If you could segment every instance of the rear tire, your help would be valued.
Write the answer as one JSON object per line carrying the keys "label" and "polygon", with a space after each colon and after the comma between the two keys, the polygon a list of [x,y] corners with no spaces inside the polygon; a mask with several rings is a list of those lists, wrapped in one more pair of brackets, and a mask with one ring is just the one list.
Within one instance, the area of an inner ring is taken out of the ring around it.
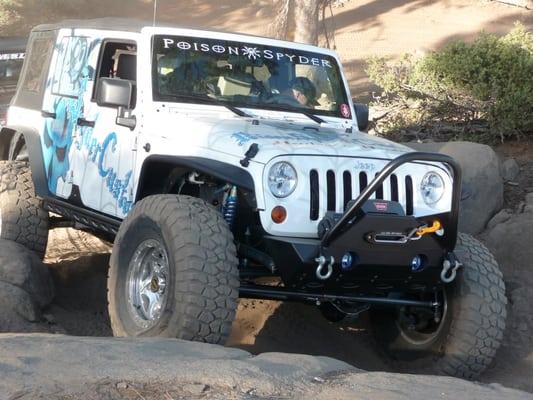
{"label": "rear tire", "polygon": [[211,343],[224,344],[229,335],[237,306],[239,284],[236,251],[232,234],[221,214],[203,200],[186,196],[166,195],[149,196],[140,201],[122,223],[116,237],[110,262],[108,285],[109,312],[113,331],[116,336],[149,336],[170,337]]}
{"label": "rear tire", "polygon": [[0,161],[0,238],[14,241],[33,251],[43,260],[48,240],[49,220],[49,213],[44,210],[42,200],[36,197],[30,169],[27,162],[21,161]]}
{"label": "rear tire", "polygon": [[451,284],[447,285],[441,295],[447,303],[440,324],[425,323],[422,328],[411,322],[411,329],[405,329],[406,314],[402,311],[391,313],[375,311],[370,314],[375,336],[386,356],[394,367],[403,371],[408,371],[449,375],[469,379],[475,379],[490,365],[502,341],[505,328],[507,302],[503,277],[495,259],[484,245],[469,235],[459,234],[456,253],[463,266],[458,272],[456,280]]}

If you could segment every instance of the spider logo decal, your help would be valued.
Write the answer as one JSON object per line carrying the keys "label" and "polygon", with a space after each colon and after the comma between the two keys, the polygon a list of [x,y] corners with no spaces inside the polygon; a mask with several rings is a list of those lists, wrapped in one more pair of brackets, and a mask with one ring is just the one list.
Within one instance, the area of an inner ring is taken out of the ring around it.
{"label": "spider logo decal", "polygon": [[250,60],[251,59],[255,60],[260,57],[260,51],[255,47],[249,47],[245,46],[242,48],[242,52],[243,56],[247,56]]}

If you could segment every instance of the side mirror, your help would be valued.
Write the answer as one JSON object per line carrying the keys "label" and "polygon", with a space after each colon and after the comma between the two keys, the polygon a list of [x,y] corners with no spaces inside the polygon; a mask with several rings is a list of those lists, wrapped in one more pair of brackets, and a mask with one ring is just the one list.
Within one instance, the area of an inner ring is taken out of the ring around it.
{"label": "side mirror", "polygon": [[132,105],[134,85],[132,81],[113,78],[100,78],[98,81],[96,96],[96,101],[99,106],[115,108],[121,107],[126,109],[130,109]]}
{"label": "side mirror", "polygon": [[358,129],[361,131],[367,131],[369,123],[369,109],[367,105],[359,103],[354,103],[355,112],[357,120],[358,125]]}
{"label": "side mirror", "polygon": [[135,87],[133,81],[114,78],[99,78],[96,91],[96,102],[99,106],[104,107],[117,108],[117,116],[116,121],[117,125],[125,126],[133,130],[136,125],[136,120],[134,116],[131,116],[131,109],[134,104]]}

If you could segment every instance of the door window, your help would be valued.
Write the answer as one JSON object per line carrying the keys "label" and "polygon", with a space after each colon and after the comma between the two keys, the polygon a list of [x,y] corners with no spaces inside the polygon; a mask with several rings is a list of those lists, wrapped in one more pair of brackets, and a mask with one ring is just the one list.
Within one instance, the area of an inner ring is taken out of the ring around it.
{"label": "door window", "polygon": [[[116,78],[129,80],[135,83],[136,81],[137,65],[137,49],[135,43],[120,41],[122,42],[105,41],[102,48],[97,77],[97,79],[102,78]],[[93,93],[93,101],[95,98],[96,93]],[[136,98],[135,93],[132,99]],[[133,108],[136,107],[134,103]]]}

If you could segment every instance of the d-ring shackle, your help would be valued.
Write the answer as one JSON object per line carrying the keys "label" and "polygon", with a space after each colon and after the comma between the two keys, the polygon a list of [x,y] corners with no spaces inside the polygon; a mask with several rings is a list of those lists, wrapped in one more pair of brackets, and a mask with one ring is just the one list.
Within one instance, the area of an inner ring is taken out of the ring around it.
{"label": "d-ring shackle", "polygon": [[[334,257],[330,256],[328,260],[325,256],[321,255],[321,256],[315,259],[315,261],[319,263],[318,264],[316,271],[316,277],[320,280],[326,280],[330,278],[333,272]],[[322,273],[325,266],[328,261],[327,269],[326,273]]]}

